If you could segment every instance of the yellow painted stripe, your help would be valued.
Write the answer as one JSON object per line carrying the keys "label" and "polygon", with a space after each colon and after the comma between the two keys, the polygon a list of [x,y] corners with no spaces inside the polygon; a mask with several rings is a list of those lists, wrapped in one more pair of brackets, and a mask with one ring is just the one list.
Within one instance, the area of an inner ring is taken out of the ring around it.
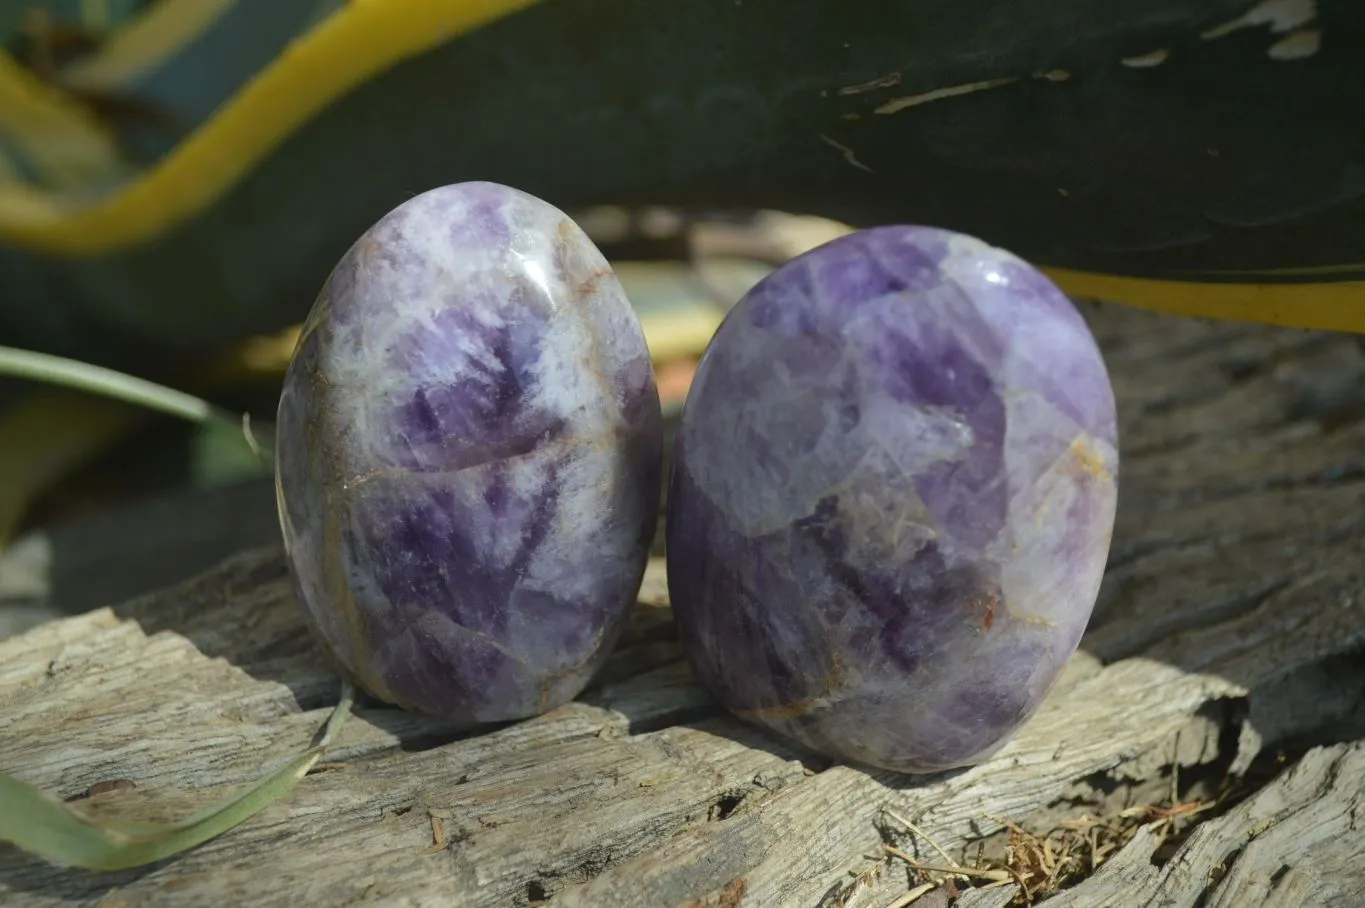
{"label": "yellow painted stripe", "polygon": [[118,90],[148,71],[159,66],[207,31],[235,5],[236,0],[159,0],[139,16],[113,33],[95,54],[75,61],[60,73],[60,81],[65,87],[106,92]]}
{"label": "yellow painted stripe", "polygon": [[[60,90],[42,81],[5,51],[0,48],[0,133],[40,170],[42,179],[52,187],[78,189],[120,176],[126,170],[112,137],[87,109]],[[8,196],[12,190],[7,186],[0,191],[0,197]],[[18,210],[31,210],[22,206]]]}
{"label": "yellow painted stripe", "polygon": [[1251,284],[1158,280],[1091,273],[1066,269],[1044,268],[1045,272],[1069,295],[1110,301],[1192,317],[1218,318],[1261,322],[1294,327],[1365,333],[1365,281]]}
{"label": "yellow painted stripe", "polygon": [[[32,251],[73,255],[95,255],[124,248],[158,235],[211,204],[296,129],[341,95],[397,62],[424,53],[492,21],[545,0],[353,0],[292,45],[256,77],[213,118],[163,160],[116,193],[91,205],[73,206],[61,195],[12,185],[0,187],[0,240]],[[1365,331],[1365,281],[1292,284],[1220,283],[1134,278],[1061,269],[1045,269],[1068,293],[1192,316],[1225,318],[1346,331]]]}
{"label": "yellow painted stripe", "polygon": [[250,82],[218,113],[158,164],[109,197],[89,205],[74,208],[54,194],[35,206],[33,197],[15,197],[8,187],[0,187],[0,241],[36,252],[75,255],[94,255],[124,248],[153,237],[207,207],[301,125],[341,95],[399,61],[424,53],[476,28],[543,0],[353,0],[290,46]]}

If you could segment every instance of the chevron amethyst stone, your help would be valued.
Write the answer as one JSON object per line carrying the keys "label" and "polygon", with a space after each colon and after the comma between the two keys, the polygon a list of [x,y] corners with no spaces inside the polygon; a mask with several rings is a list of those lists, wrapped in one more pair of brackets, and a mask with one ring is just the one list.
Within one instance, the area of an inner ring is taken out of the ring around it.
{"label": "chevron amethyst stone", "polygon": [[1116,407],[1102,356],[1076,308],[1042,274],[1018,258],[969,237],[926,227],[895,226],[859,231],[801,255],[761,282],[732,310],[705,353],[684,409],[671,480],[666,531],[670,596],[687,656],[701,682],[732,712],[832,758],[908,772],[937,771],[979,762],[1001,747],[1033,713],[1078,645],[1098,594],[1116,512]]}
{"label": "chevron amethyst stone", "polygon": [[285,380],[278,413],[277,482],[281,524],[294,586],[308,626],[341,668],[372,695],[414,711],[470,723],[510,720],[542,713],[577,696],[602,664],[634,604],[656,524],[661,488],[661,414],[645,338],[615,273],[587,236],[561,211],[516,189],[478,181],[434,189],[399,205],[361,236],[330,274],[307,320]]}

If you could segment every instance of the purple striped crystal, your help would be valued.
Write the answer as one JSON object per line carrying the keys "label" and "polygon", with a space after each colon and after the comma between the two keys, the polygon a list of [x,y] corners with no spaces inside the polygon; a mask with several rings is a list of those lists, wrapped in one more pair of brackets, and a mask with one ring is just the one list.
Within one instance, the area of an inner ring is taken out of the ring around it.
{"label": "purple striped crystal", "polygon": [[341,668],[373,695],[411,710],[465,722],[496,722],[540,714],[577,696],[598,669],[623,628],[643,575],[659,507],[662,434],[660,407],[644,336],[617,277],[588,237],[561,211],[520,191],[491,183],[466,183],[432,190],[403,203],[368,230],[338,263],[314,304],[286,377],[278,415],[277,482],[282,527],[294,584],[307,624]]}
{"label": "purple striped crystal", "polygon": [[1077,309],[1042,273],[1012,255],[962,235],[925,227],[893,226],[852,233],[792,260],[754,288],[727,317],[700,363],[677,436],[666,526],[670,593],[682,640],[697,677],[730,711],[833,758],[908,772],[936,771],[979,762],[1001,747],[1036,709],[1076,648],[1093,608],[1109,548],[1116,503],[1117,441],[1114,398],[1101,354]]}

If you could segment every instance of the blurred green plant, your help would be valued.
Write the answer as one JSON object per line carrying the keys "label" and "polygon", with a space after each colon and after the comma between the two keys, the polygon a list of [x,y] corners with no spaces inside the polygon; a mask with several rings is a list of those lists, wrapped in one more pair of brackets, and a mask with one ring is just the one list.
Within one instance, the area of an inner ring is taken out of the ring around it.
{"label": "blurred green plant", "polygon": [[191,849],[231,829],[289,793],[307,775],[333,741],[352,710],[356,691],[344,682],[340,698],[316,743],[242,792],[238,792],[207,809],[176,823],[134,823],[111,818],[99,819],[7,774],[0,774],[0,838],[58,865],[98,871],[118,870],[149,864]]}
{"label": "blurred green plant", "polygon": [[777,210],[825,216],[856,226],[910,220],[972,233],[1041,265],[1068,293],[1176,312],[1364,332],[1365,122],[1358,115],[1365,70],[1365,20],[1354,0],[1166,2],[872,0],[843,6],[816,0],[699,0],[681,5],[639,0],[386,0],[368,3],[187,0],[120,4],[105,16],[50,0],[38,3],[55,23],[77,16],[94,38],[44,65],[32,52],[15,59],[0,87],[0,144],[17,151],[10,178],[0,179],[0,335],[9,342],[164,377],[187,360],[302,320],[315,289],[355,236],[412,192],[465,179],[491,179],[517,186],[563,207],[660,205],[691,212]]}
{"label": "blurred green plant", "polygon": [[[0,414],[0,547],[45,489],[159,412],[199,426],[193,455],[204,482],[270,468],[237,417],[199,397],[101,366],[176,377],[256,335],[296,325],[346,244],[405,196],[442,183],[495,178],[565,207],[662,205],[685,211],[787,211],[819,214],[852,226],[907,219],[974,233],[1039,263],[1070,293],[1195,315],[1364,332],[1365,121],[1358,116],[1365,68],[1365,18],[1353,0],[1168,2],[874,0],[840,6],[815,0],[702,0],[676,5],[643,0],[385,0],[381,2],[238,0],[32,0],[0,6],[0,338],[30,349],[0,348],[0,374],[41,382]],[[698,283],[743,287],[751,273],[721,273],[715,262],[621,268],[633,299],[673,300],[641,315],[655,358],[686,357],[703,347],[721,314],[682,304]],[[257,803],[251,796],[143,838],[50,816],[46,842],[80,841],[89,862],[138,859],[227,823]],[[12,779],[0,806],[49,802]]]}
{"label": "blurred green plant", "polygon": [[[9,411],[0,427],[0,436],[26,442],[19,451],[12,444],[0,451],[10,482],[0,492],[0,534],[12,530],[34,490],[61,473],[79,453],[125,427],[133,408],[162,412],[196,424],[229,430],[236,435],[239,447],[250,450],[256,463],[269,459],[253,436],[248,422],[200,398],[146,380],[82,362],[14,348],[0,347],[0,374],[69,389],[66,393],[39,392]],[[290,792],[322,755],[350,713],[354,700],[354,689],[347,682],[319,741],[254,785],[180,822],[156,824],[94,818],[80,809],[57,800],[19,779],[0,773],[0,838],[57,864],[95,870],[115,870],[150,863],[191,848],[230,829]]]}
{"label": "blurred green plant", "polygon": [[[37,497],[74,468],[138,426],[146,412],[159,412],[199,425],[205,430],[197,440],[198,467],[205,481],[270,470],[270,452],[257,441],[245,416],[237,416],[194,395],[117,371],[71,359],[9,347],[0,347],[0,374],[49,386],[20,398],[0,414],[0,472],[7,478],[0,490],[0,548],[4,547]],[[223,443],[232,436],[236,444]]]}

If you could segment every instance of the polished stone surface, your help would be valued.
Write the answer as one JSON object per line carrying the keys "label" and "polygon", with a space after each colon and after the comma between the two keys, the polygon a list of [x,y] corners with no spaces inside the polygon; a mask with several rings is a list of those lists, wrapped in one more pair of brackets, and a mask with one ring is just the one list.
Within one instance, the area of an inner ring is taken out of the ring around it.
{"label": "polished stone surface", "polygon": [[685,647],[699,679],[733,712],[835,758],[911,772],[933,771],[977,762],[1000,747],[1035,709],[1078,644],[1097,596],[1115,517],[1117,446],[1114,397],[1101,355],[1077,310],[1039,271],[1013,256],[964,236],[927,228],[898,226],[867,230],[836,240],[789,263],[753,289],[729,315],[702,361],[685,408],[671,477],[667,534],[671,598]]}
{"label": "polished stone surface", "polygon": [[277,455],[281,520],[299,599],[310,627],[341,666],[372,694],[414,711],[481,723],[543,713],[577,695],[602,663],[623,627],[645,567],[659,507],[662,434],[659,402],[643,333],[613,271],[586,235],[561,211],[520,191],[490,183],[465,183],[429,191],[398,206],[360,238],[337,265],[317,299],[290,367],[279,407]]}

